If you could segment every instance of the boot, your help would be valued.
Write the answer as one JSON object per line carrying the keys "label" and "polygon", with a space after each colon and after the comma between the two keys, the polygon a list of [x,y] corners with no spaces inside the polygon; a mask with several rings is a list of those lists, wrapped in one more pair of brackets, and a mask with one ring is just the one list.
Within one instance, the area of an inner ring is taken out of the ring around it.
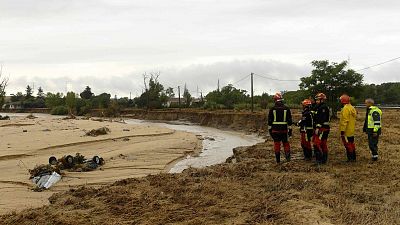
{"label": "boot", "polygon": [[352,159],[355,163],[356,161],[356,157],[357,159],[356,155],[356,151],[354,150],[352,154]]}
{"label": "boot", "polygon": [[275,153],[276,161],[278,163],[280,163],[280,153]]}
{"label": "boot", "polygon": [[347,158],[347,162],[351,162],[353,160],[352,157],[353,159],[352,153],[347,150],[346,149]]}
{"label": "boot", "polygon": [[312,157],[312,150],[310,149],[306,149],[305,154],[305,160],[307,161],[311,161]]}
{"label": "boot", "polygon": [[291,159],[291,157],[290,152],[285,152],[285,155],[286,161],[290,161]]}
{"label": "boot", "polygon": [[303,147],[304,160],[307,160],[308,156],[307,155],[307,150]]}
{"label": "boot", "polygon": [[327,152],[323,152],[322,155],[322,164],[326,164],[328,159],[328,153]]}

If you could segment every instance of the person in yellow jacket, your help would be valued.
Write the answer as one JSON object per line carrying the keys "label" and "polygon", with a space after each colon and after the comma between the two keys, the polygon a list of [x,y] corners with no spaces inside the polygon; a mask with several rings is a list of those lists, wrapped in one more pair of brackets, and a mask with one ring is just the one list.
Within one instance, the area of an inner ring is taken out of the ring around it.
{"label": "person in yellow jacket", "polygon": [[356,160],[356,150],[354,140],[356,116],[357,116],[357,112],[350,102],[350,97],[345,94],[340,97],[340,101],[343,106],[342,110],[341,110],[339,130],[340,130],[341,138],[347,154],[347,158],[348,162],[355,162]]}

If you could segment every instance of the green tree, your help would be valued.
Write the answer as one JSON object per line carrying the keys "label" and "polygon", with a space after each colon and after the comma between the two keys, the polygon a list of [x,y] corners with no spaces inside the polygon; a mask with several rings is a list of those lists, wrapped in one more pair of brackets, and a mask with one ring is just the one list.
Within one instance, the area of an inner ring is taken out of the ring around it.
{"label": "green tree", "polygon": [[262,93],[262,94],[259,99],[259,104],[262,110],[263,109],[267,109],[268,103],[270,101],[271,97],[266,93]]}
{"label": "green tree", "polygon": [[11,96],[11,100],[12,102],[16,102],[23,101],[24,100],[24,96],[22,92],[17,92],[16,94]]}
{"label": "green tree", "polygon": [[33,91],[31,87],[29,86],[31,85],[27,85],[26,90],[26,94],[25,95],[26,99],[28,99],[32,98]]}
{"label": "green tree", "polygon": [[147,85],[146,81],[145,83],[147,88],[143,94],[137,99],[136,98],[136,102],[139,107],[156,108],[162,108],[166,103],[168,99],[168,98],[165,92],[164,93],[164,88],[162,84],[158,82],[158,74],[152,74]]}
{"label": "green tree", "polygon": [[300,105],[303,100],[307,98],[309,98],[309,92],[306,90],[299,90],[295,91],[288,91],[284,92],[283,96],[285,103],[292,105]]}
{"label": "green tree", "polygon": [[0,66],[0,109],[3,106],[5,99],[4,99],[6,94],[5,90],[8,85],[8,80],[10,80],[6,77],[3,77],[2,70],[3,72],[3,68],[1,64]]}
{"label": "green tree", "polygon": [[188,89],[187,88],[186,83],[184,87],[183,97],[185,101],[185,105],[187,108],[190,107],[192,100],[191,94],[190,93]]}
{"label": "green tree", "polygon": [[83,99],[91,99],[94,95],[92,92],[90,87],[88,86],[87,85],[84,91],[80,93],[80,97]]}
{"label": "green tree", "polygon": [[66,107],[67,105],[69,115],[73,115],[73,114],[76,109],[76,94],[73,92],[68,92],[66,96],[65,103],[66,101]]}
{"label": "green tree", "polygon": [[54,94],[49,92],[46,94],[45,101],[45,106],[52,109],[58,106],[64,106],[65,104],[65,100],[62,93],[58,93]]}
{"label": "green tree", "polygon": [[108,108],[109,105],[111,100],[111,95],[107,93],[103,93],[97,96],[95,96],[95,101],[93,105],[98,108],[103,109]]}
{"label": "green tree", "polygon": [[165,93],[168,97],[169,98],[174,98],[175,96],[175,95],[174,91],[172,87],[170,87],[166,89],[165,92]]}
{"label": "green tree", "polygon": [[37,94],[37,98],[45,99],[44,98],[44,92],[41,86],[40,88],[39,86]]}
{"label": "green tree", "polygon": [[233,85],[229,84],[229,85],[222,87],[221,91],[215,90],[207,94],[205,98],[206,98],[207,102],[211,102],[209,104],[215,103],[218,104],[223,105],[227,108],[229,109],[233,109],[235,104],[245,103],[249,103],[250,99],[250,98],[246,93],[248,92],[245,90],[238,89],[233,86]]}
{"label": "green tree", "polygon": [[328,104],[332,109],[333,115],[331,116],[335,117],[338,109],[340,107],[338,99],[341,94],[345,93],[351,96],[357,97],[362,89],[363,81],[363,75],[358,73],[351,69],[345,69],[348,64],[346,60],[340,63],[331,63],[327,60],[322,60],[320,61],[312,61],[311,65],[315,67],[312,71],[310,76],[301,78],[300,89],[308,91],[309,95],[314,95],[319,92],[322,92],[326,94],[328,98]]}

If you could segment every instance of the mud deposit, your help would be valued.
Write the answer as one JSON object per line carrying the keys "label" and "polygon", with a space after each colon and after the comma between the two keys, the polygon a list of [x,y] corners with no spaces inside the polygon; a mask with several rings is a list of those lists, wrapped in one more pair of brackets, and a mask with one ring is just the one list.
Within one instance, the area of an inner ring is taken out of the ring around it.
{"label": "mud deposit", "polygon": [[350,164],[345,162],[345,153],[340,141],[337,126],[333,127],[329,143],[330,151],[329,163],[325,166],[317,166],[313,163],[307,163],[302,160],[297,130],[292,141],[294,159],[291,162],[275,165],[271,140],[250,147],[238,148],[234,151],[236,163],[225,163],[201,169],[189,169],[180,174],[170,174],[166,173],[139,178],[121,180],[111,185],[99,188],[84,187],[74,188],[54,195],[49,199],[52,204],[36,209],[25,210],[19,213],[4,215],[0,218],[1,224],[215,224],[400,224],[400,176],[399,172],[400,154],[400,123],[397,112],[384,113],[384,135],[381,139],[380,148],[381,161],[371,163],[365,135],[360,132],[362,112],[360,112],[357,130],[357,140],[358,162]]}

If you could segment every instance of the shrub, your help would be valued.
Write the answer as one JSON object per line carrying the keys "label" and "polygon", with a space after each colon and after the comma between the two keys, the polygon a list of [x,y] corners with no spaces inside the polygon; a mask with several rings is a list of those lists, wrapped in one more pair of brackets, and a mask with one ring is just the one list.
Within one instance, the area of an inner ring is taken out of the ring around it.
{"label": "shrub", "polygon": [[68,110],[66,106],[58,106],[54,107],[51,111],[51,115],[66,115],[68,114]]}

